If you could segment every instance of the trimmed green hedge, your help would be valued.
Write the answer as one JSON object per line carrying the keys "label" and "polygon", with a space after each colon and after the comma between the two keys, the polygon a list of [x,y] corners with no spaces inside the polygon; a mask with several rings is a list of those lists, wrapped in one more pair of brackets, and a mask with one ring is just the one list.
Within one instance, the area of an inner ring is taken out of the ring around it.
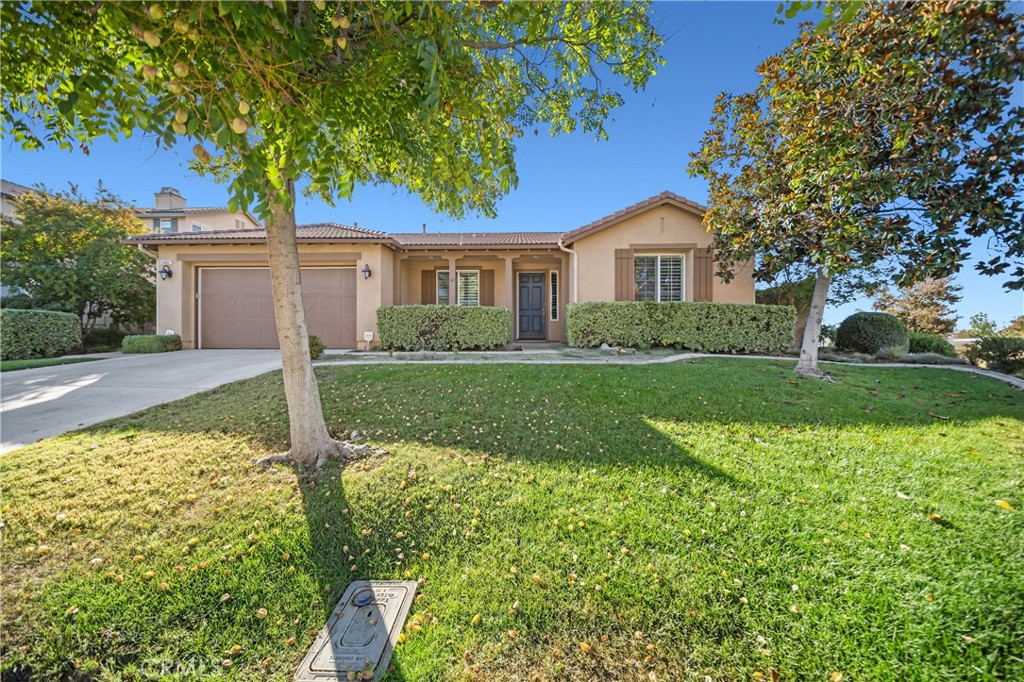
{"label": "trimmed green hedge", "polygon": [[443,351],[499,349],[509,344],[512,320],[510,312],[507,308],[484,306],[417,305],[385,306],[377,310],[377,322],[381,348],[385,350],[412,351]]}
{"label": "trimmed green hedge", "polygon": [[182,346],[180,335],[130,335],[125,337],[122,342],[122,351],[127,354],[136,354],[157,353],[181,350]]}
{"label": "trimmed green hedge", "polygon": [[53,311],[13,309],[5,308],[0,311],[0,357],[4,360],[15,360],[52,357],[66,353],[81,343],[81,326],[78,317],[71,313]]}
{"label": "trimmed green hedge", "polygon": [[792,348],[796,310],[791,306],[730,304],[703,302],[595,302],[568,304],[566,315],[568,344],[575,347],[596,347],[602,344],[645,349],[654,346],[673,347],[697,352],[720,353],[780,353]]}
{"label": "trimmed green hedge", "polygon": [[956,351],[952,344],[942,337],[936,334],[924,333],[909,333],[909,352],[913,354],[926,353],[932,353],[950,357],[956,357]]}
{"label": "trimmed green hedge", "polygon": [[902,355],[909,351],[909,335],[903,322],[891,314],[880,312],[858,312],[849,316],[839,325],[835,341],[836,347],[841,350],[871,354],[875,354],[884,349],[890,349],[892,355]]}
{"label": "trimmed green hedge", "polygon": [[968,360],[975,365],[981,364],[987,368],[1006,373],[1015,374],[1024,372],[1024,338],[1012,336],[995,336],[982,338],[968,347],[965,354]]}

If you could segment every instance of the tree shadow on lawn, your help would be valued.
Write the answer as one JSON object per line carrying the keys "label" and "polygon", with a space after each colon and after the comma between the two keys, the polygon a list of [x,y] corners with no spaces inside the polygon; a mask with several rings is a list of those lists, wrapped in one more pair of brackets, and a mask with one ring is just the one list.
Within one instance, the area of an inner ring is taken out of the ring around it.
{"label": "tree shadow on lawn", "polygon": [[[422,552],[442,554],[460,540],[451,533],[463,523],[448,506],[426,515],[418,511],[407,517],[405,481],[412,471],[396,471],[428,456],[519,461],[584,476],[591,468],[618,486],[617,472],[640,469],[655,479],[665,474],[680,475],[712,491],[723,487],[739,492],[746,488],[742,458],[727,470],[701,457],[679,431],[707,426],[734,428],[730,448],[744,451],[743,429],[752,424],[792,430],[818,426],[924,426],[997,417],[1024,418],[1020,394],[986,379],[973,380],[955,372],[838,369],[839,385],[794,379],[787,363],[725,361],[650,367],[487,366],[347,367],[318,369],[326,418],[331,429],[341,435],[357,427],[374,443],[389,444],[397,451],[391,461],[350,464],[344,481],[338,463],[316,473],[293,467],[309,536],[308,564],[320,589],[314,609],[321,619],[308,627],[322,627],[350,580],[366,578],[397,579],[456,567],[433,568]],[[122,430],[165,432],[220,433],[241,436],[260,449],[281,450],[286,446],[287,420],[279,373],[273,373],[123,418],[89,431]],[[450,667],[460,662],[449,649],[423,652],[431,643],[408,642],[409,658],[443,658]],[[393,657],[388,680],[416,679],[400,646]],[[723,623],[720,637],[727,638],[735,624]],[[424,447],[419,460],[403,452]],[[429,618],[414,604],[411,617]],[[521,538],[520,542],[549,542],[548,538]],[[298,642],[303,652],[313,641]],[[582,483],[580,496],[590,494]]]}

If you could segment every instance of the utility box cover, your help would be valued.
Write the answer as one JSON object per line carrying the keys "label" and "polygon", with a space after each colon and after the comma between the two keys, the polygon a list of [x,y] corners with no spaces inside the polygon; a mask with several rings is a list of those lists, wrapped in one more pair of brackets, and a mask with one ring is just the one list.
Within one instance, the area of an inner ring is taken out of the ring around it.
{"label": "utility box cover", "polygon": [[302,662],[294,678],[295,682],[330,682],[354,680],[377,680],[383,676],[413,602],[417,586],[415,581],[362,581],[353,581],[348,587]]}

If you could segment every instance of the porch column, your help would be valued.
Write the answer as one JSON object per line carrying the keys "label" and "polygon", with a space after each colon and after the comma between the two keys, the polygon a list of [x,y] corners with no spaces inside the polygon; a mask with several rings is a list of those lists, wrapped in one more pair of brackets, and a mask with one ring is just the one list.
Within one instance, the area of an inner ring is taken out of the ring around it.
{"label": "porch column", "polygon": [[515,298],[513,278],[513,258],[510,256],[503,257],[505,269],[505,303],[511,314],[511,318],[510,341],[514,341],[516,337],[516,323]]}
{"label": "porch column", "polygon": [[503,258],[505,270],[505,285],[506,299],[505,304],[508,309],[514,313],[514,300],[513,277],[513,268],[512,257],[507,256]]}
{"label": "porch column", "polygon": [[404,302],[402,294],[402,269],[407,256],[403,255],[395,258],[395,269],[393,275],[393,305],[404,305]]}
{"label": "porch column", "polygon": [[449,296],[448,305],[457,305],[457,280],[456,259],[449,257],[448,259],[449,285]]}

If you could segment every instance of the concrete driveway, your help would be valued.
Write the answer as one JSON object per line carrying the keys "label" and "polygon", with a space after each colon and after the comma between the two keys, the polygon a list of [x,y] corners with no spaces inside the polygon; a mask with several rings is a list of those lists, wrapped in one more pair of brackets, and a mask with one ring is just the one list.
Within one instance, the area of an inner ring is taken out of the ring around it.
{"label": "concrete driveway", "polygon": [[0,454],[37,441],[211,389],[226,383],[255,376],[281,367],[278,350],[199,350],[147,355],[115,355],[103,360],[2,373],[0,377]]}

